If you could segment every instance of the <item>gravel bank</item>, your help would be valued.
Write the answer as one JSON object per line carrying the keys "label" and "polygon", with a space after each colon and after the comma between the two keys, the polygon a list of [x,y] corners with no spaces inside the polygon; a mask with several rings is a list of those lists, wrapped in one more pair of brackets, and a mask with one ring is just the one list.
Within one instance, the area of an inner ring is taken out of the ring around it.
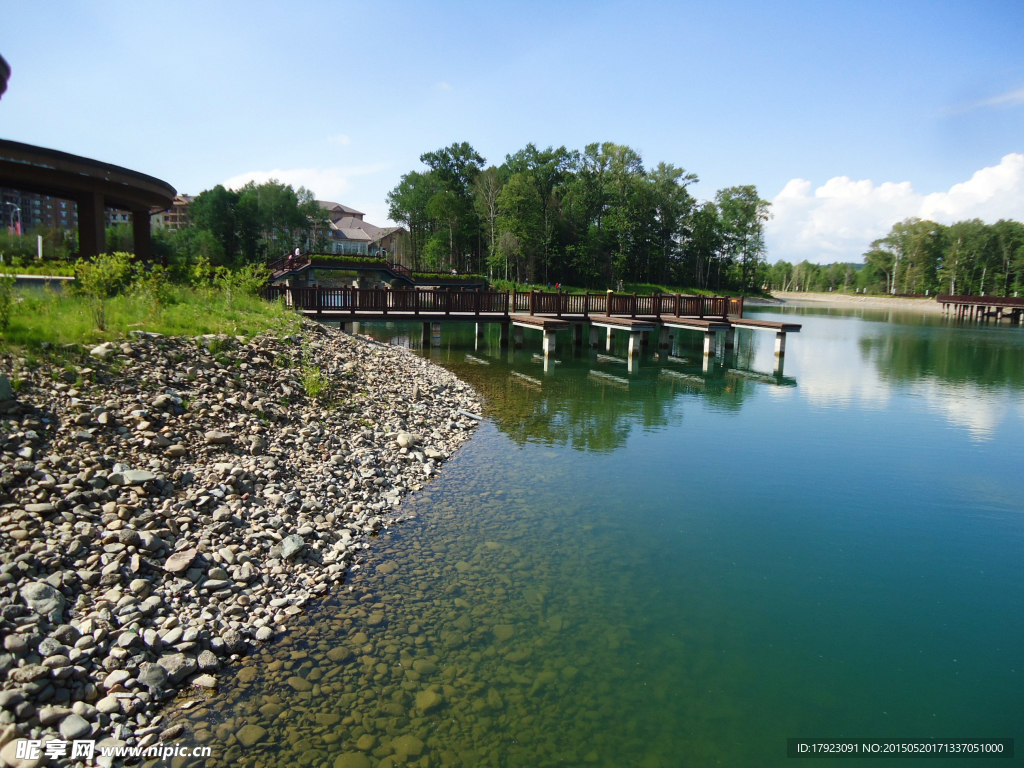
{"label": "gravel bank", "polygon": [[891,310],[914,310],[932,313],[942,312],[942,306],[933,298],[918,299],[872,295],[854,295],[835,293],[788,292],[775,292],[772,300],[763,300],[755,298],[749,298],[745,300],[746,305],[799,306],[876,309]]}
{"label": "gravel bank", "polygon": [[157,708],[183,687],[216,687],[218,670],[287,629],[289,619],[359,566],[371,535],[400,517],[402,496],[420,488],[475,428],[479,403],[472,389],[447,371],[403,350],[306,322],[301,337],[238,339],[225,337],[167,338],[137,332],[127,342],[68,352],[73,362],[63,366],[6,357],[0,364],[0,508],[0,765],[13,760],[15,738],[96,738],[143,746],[177,735],[166,731]]}

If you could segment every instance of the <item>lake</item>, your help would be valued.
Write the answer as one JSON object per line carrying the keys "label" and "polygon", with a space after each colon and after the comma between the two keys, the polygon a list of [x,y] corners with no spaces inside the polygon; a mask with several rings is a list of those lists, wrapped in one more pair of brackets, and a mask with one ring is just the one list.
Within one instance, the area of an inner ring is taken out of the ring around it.
{"label": "lake", "polygon": [[[486,422],[434,481],[400,508],[410,518],[375,539],[366,562],[338,593],[294,623],[294,630],[256,657],[253,672],[224,682],[216,698],[181,715],[231,765],[372,766],[783,766],[788,738],[990,738],[1015,736],[1024,716],[1024,336],[1021,328],[954,325],[938,315],[841,310],[748,308],[748,316],[802,322],[803,332],[789,337],[782,373],[774,372],[773,334],[740,331],[735,351],[703,369],[699,335],[676,332],[672,350],[649,349],[629,371],[623,337],[611,351],[572,347],[570,333],[559,334],[558,350],[545,367],[538,333],[527,331],[524,350],[500,349],[496,325],[478,342],[471,327],[445,326],[441,347],[422,352],[475,385],[487,400]],[[392,343],[419,345],[419,326],[364,325],[360,331]],[[246,750],[232,735],[249,722],[268,729],[266,739]]]}

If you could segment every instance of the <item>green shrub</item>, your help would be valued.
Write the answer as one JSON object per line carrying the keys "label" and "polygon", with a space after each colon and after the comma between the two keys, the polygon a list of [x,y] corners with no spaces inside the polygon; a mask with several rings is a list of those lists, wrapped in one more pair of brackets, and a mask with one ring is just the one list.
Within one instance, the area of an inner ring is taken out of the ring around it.
{"label": "green shrub", "polygon": [[317,400],[326,399],[330,388],[328,380],[319,367],[314,365],[304,365],[302,372],[302,383],[307,397],[313,400]]}
{"label": "green shrub", "polygon": [[110,254],[100,254],[92,262],[80,260],[76,263],[75,272],[76,280],[73,288],[75,292],[92,300],[94,316],[97,328],[102,331],[106,329],[106,305],[108,300],[117,295],[131,283],[133,272],[129,254],[121,252]]}
{"label": "green shrub", "polygon": [[9,326],[14,303],[14,287],[16,280],[14,276],[9,274],[0,275],[0,331],[6,330]]}

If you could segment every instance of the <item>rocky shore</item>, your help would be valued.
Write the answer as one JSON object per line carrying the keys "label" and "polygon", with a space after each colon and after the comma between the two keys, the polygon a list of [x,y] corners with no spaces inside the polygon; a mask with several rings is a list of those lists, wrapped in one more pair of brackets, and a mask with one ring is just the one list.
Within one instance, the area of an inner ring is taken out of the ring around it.
{"label": "rocky shore", "polygon": [[290,619],[360,565],[373,533],[401,518],[401,498],[424,485],[475,427],[479,404],[473,391],[452,374],[404,350],[306,322],[297,336],[168,338],[136,331],[129,340],[86,349],[60,349],[44,360],[0,358],[0,709],[0,765],[30,765],[14,758],[15,739],[92,739],[109,744],[148,745],[180,735],[163,721],[158,707],[184,687],[216,688],[219,670],[285,631]]}

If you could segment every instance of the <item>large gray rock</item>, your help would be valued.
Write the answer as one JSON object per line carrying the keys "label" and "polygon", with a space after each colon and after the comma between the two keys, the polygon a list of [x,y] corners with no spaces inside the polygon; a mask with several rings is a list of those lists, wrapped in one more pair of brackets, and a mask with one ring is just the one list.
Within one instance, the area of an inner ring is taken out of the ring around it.
{"label": "large gray rock", "polygon": [[143,662],[139,667],[137,678],[139,682],[154,691],[162,687],[166,682],[168,675],[168,671],[164,667],[157,663]]}
{"label": "large gray rock", "polygon": [[188,569],[198,552],[194,547],[176,552],[166,559],[164,565],[165,570],[171,573],[180,573]]}
{"label": "large gray rock", "polygon": [[157,662],[166,672],[168,677],[175,683],[179,682],[197,670],[197,665],[196,660],[185,655],[184,653],[175,654],[162,656]]}
{"label": "large gray rock", "polygon": [[156,475],[150,471],[144,470],[127,470],[122,473],[125,484],[133,486],[138,486],[156,479]]}
{"label": "large gray rock", "polygon": [[303,538],[297,534],[293,534],[284,538],[281,543],[281,558],[288,560],[297,555],[305,546],[305,542]]}
{"label": "large gray rock", "polygon": [[216,430],[210,430],[205,433],[204,437],[206,442],[212,444],[228,444],[232,442],[234,436],[230,433]]}
{"label": "large gray rock", "polygon": [[60,734],[64,739],[69,741],[82,738],[91,733],[91,726],[88,721],[79,715],[75,714],[71,714],[64,718],[59,727]]}
{"label": "large gray rock", "polygon": [[95,347],[90,350],[90,355],[99,359],[103,360],[114,354],[114,346],[109,342],[105,342]]}
{"label": "large gray rock", "polygon": [[44,582],[30,582],[22,587],[20,591],[21,597],[34,612],[46,616],[51,623],[63,623],[63,610],[66,602],[63,594],[50,585]]}

